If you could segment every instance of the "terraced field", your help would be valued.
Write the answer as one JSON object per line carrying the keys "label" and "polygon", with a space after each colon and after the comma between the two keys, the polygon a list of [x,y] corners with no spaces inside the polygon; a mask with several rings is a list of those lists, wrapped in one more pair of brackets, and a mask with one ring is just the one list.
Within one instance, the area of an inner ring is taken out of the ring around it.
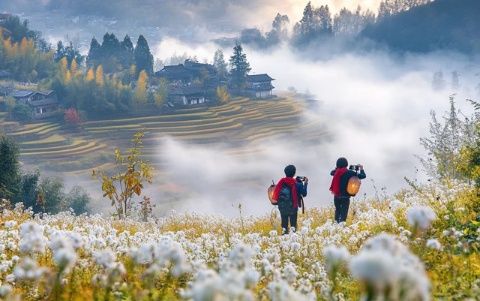
{"label": "terraced field", "polygon": [[240,155],[245,152],[250,152],[255,149],[252,145],[261,140],[279,135],[286,135],[299,131],[307,133],[307,139],[320,139],[324,133],[319,122],[300,122],[302,112],[305,108],[302,102],[297,102],[290,95],[272,100],[251,100],[243,98],[234,99],[230,103],[210,108],[202,108],[182,109],[176,114],[85,122],[82,130],[74,131],[63,128],[60,124],[52,122],[42,122],[23,125],[5,121],[5,114],[0,112],[0,125],[5,132],[19,143],[21,150],[21,158],[25,163],[35,165],[47,170],[69,172],[81,174],[88,173],[95,167],[108,168],[113,147],[126,147],[133,134],[142,129],[146,134],[144,151],[151,161],[159,165],[157,153],[159,139],[168,136],[187,142],[199,144],[230,143],[235,146],[235,153]]}

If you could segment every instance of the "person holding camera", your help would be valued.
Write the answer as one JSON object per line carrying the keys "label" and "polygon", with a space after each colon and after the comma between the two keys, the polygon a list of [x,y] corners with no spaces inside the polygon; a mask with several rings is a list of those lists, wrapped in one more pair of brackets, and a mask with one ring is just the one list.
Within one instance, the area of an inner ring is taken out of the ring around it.
{"label": "person holding camera", "polygon": [[302,206],[303,197],[307,196],[308,177],[299,177],[295,178],[296,168],[294,165],[288,165],[284,170],[285,174],[284,178],[280,179],[275,188],[272,198],[277,201],[277,202],[281,217],[282,233],[287,235],[289,232],[289,223],[294,232],[297,228],[297,222],[298,208]]}
{"label": "person holding camera", "polygon": [[348,162],[346,158],[341,157],[337,160],[336,164],[336,168],[331,172],[331,176],[333,176],[332,182],[330,188],[330,190],[334,196],[335,214],[335,221],[338,223],[346,221],[348,214],[350,199],[351,195],[347,191],[347,187],[348,183],[351,178],[357,176],[360,180],[366,178],[366,175],[362,165],[351,165],[348,169]]}

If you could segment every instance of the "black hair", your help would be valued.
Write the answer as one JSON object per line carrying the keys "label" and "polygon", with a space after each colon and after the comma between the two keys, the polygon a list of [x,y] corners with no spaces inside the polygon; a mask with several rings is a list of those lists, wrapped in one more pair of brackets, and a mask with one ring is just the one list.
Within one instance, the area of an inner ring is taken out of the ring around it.
{"label": "black hair", "polygon": [[293,177],[295,175],[296,171],[296,167],[293,165],[289,165],[287,166],[286,166],[284,170],[286,177]]}
{"label": "black hair", "polygon": [[339,168],[346,168],[348,166],[348,162],[346,158],[342,157],[338,159],[337,158],[336,167]]}

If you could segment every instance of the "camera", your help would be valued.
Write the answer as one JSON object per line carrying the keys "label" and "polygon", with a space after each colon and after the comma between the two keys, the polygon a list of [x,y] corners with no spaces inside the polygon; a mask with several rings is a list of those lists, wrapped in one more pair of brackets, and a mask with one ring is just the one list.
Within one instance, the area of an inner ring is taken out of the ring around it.
{"label": "camera", "polygon": [[358,172],[360,170],[360,166],[362,165],[358,164],[356,165],[350,165],[349,168],[350,170],[354,170]]}
{"label": "camera", "polygon": [[300,182],[304,182],[306,178],[305,176],[297,176],[296,179],[296,181]]}

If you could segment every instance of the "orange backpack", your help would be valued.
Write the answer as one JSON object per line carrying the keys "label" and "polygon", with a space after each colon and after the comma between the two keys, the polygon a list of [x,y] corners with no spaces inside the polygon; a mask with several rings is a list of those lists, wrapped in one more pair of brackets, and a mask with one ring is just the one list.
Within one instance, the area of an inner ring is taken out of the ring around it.
{"label": "orange backpack", "polygon": [[272,184],[268,187],[267,191],[268,197],[272,205],[278,205],[278,200],[274,200],[273,197],[274,191],[276,187],[276,186],[272,180]]}
{"label": "orange backpack", "polygon": [[352,176],[348,181],[346,189],[347,193],[351,196],[355,196],[359,191],[361,184],[361,180],[356,176]]}

